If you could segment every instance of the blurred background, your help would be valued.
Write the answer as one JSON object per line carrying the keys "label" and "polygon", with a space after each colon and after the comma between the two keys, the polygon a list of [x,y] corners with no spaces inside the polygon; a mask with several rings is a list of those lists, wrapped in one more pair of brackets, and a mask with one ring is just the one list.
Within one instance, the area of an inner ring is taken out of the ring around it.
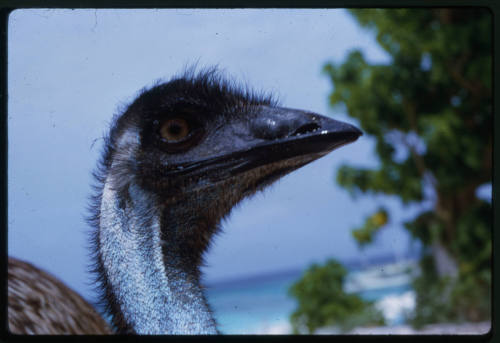
{"label": "blurred background", "polygon": [[486,333],[491,327],[491,236],[492,104],[491,87],[492,15],[484,9],[434,9],[287,10],[283,9],[221,10],[162,9],[158,10],[16,10],[9,16],[8,39],[8,254],[28,261],[55,275],[93,304],[96,299],[89,273],[88,227],[85,221],[91,177],[111,117],[133,100],[139,90],[159,79],[167,80],[190,65],[206,66],[217,65],[229,76],[256,89],[274,92],[284,106],[314,111],[358,126],[366,133],[357,141],[289,175],[235,209],[206,256],[207,266],[203,268],[208,300],[223,333],[255,334],[316,333]]}

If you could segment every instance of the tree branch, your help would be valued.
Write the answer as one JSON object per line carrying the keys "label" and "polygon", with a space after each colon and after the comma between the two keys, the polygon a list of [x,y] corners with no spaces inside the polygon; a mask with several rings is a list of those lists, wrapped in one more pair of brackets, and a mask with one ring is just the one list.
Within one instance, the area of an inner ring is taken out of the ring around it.
{"label": "tree branch", "polygon": [[[428,169],[422,155],[417,152],[414,145],[409,143],[405,136],[403,136],[402,142],[409,150],[412,157],[414,161],[420,176],[428,182],[435,190],[437,185],[436,180],[432,174]],[[410,125],[410,129],[414,132],[419,136],[419,132],[417,123],[416,112],[416,107],[414,104],[407,101],[403,101],[403,105]]]}
{"label": "tree branch", "polygon": [[453,79],[462,87],[468,90],[476,97],[481,98],[486,91],[481,83],[482,82],[467,80],[463,75],[463,68],[466,63],[469,59],[471,55],[468,51],[461,55],[460,58],[453,64],[449,64],[448,69]]}

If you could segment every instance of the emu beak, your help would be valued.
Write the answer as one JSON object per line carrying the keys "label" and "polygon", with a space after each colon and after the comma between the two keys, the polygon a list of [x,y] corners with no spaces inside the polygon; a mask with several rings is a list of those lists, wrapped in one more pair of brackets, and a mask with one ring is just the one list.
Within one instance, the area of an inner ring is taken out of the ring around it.
{"label": "emu beak", "polygon": [[248,133],[247,140],[249,148],[233,154],[233,159],[239,155],[244,155],[246,162],[231,168],[233,175],[264,165],[281,162],[287,160],[293,160],[293,163],[286,163],[285,173],[304,165],[344,145],[355,141],[362,133],[359,129],[349,124],[314,113],[299,110],[283,108],[264,108],[251,123]]}

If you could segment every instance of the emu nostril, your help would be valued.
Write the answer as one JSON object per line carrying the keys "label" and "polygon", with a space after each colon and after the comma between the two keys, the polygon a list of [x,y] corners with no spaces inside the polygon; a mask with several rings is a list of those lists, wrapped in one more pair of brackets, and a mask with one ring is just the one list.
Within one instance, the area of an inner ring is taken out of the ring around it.
{"label": "emu nostril", "polygon": [[314,123],[309,123],[302,126],[295,130],[295,132],[290,136],[294,136],[309,133],[313,132],[321,127],[318,124]]}

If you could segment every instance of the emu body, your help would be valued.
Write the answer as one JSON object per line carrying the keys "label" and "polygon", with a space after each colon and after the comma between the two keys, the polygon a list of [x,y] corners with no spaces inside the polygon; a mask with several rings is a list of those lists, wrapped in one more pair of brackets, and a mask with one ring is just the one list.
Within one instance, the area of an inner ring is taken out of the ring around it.
{"label": "emu body", "polygon": [[189,73],[142,92],[123,113],[115,118],[105,142],[105,148],[95,174],[97,182],[92,202],[93,250],[96,280],[116,332],[143,334],[214,334],[218,331],[200,284],[200,266],[209,244],[221,221],[240,200],[264,188],[281,177],[343,145],[356,140],[361,132],[353,126],[310,112],[280,107],[272,98],[245,91],[224,80],[213,70],[197,74]]}
{"label": "emu body", "polygon": [[111,334],[112,330],[90,304],[60,281],[51,275],[37,268],[30,264],[13,258],[8,258],[8,318],[9,330],[15,334]]}

